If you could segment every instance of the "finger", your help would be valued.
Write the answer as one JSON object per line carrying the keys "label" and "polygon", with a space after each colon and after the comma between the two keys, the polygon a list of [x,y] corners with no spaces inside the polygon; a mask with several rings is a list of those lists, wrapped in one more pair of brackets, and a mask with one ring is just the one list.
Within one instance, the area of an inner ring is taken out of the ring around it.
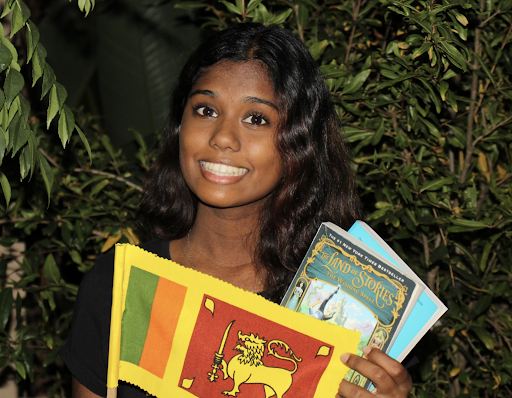
{"label": "finger", "polygon": [[374,398],[374,395],[370,392],[359,386],[349,382],[347,380],[343,380],[340,384],[336,398],[343,398],[347,397],[348,398],[352,397],[363,398]]}
{"label": "finger", "polygon": [[[385,394],[398,390],[397,384],[394,380],[388,373],[385,368],[367,359],[355,355],[343,354],[341,357],[342,362],[362,375],[372,381],[372,382],[379,391]],[[382,360],[378,355],[374,355],[371,357],[376,358]],[[370,351],[366,350],[366,346],[362,353],[366,351],[370,354]]]}
{"label": "finger", "polygon": [[370,380],[380,392],[392,391],[396,388],[396,384],[390,375],[386,371],[386,369],[369,360],[353,354],[343,354],[341,357],[341,361],[346,365]]}
{"label": "finger", "polygon": [[[363,352],[367,360],[385,370],[386,376],[390,376],[394,383],[395,384],[400,386],[403,388],[412,388],[412,380],[409,374],[402,364],[390,357],[379,349],[368,347],[364,347]],[[378,375],[370,377],[370,378],[376,387],[380,390],[385,386],[381,384]],[[385,382],[389,377],[383,377]]]}

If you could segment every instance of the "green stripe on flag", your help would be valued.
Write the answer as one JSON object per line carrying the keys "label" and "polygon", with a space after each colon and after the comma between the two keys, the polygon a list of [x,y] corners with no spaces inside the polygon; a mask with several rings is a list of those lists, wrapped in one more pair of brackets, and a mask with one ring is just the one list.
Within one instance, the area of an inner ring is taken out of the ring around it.
{"label": "green stripe on flag", "polygon": [[124,361],[139,365],[145,342],[149,326],[152,306],[159,279],[159,276],[133,266],[131,268],[128,286],[125,303],[125,309],[122,319],[121,346],[120,359]]}

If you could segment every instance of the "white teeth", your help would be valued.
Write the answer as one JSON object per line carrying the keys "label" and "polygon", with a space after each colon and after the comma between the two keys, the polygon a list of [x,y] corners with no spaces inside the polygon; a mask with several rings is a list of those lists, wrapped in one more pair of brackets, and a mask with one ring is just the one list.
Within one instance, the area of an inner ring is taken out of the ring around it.
{"label": "white teeth", "polygon": [[205,170],[209,172],[218,176],[224,177],[239,176],[244,174],[248,172],[248,169],[235,167],[223,164],[200,161],[200,163]]}

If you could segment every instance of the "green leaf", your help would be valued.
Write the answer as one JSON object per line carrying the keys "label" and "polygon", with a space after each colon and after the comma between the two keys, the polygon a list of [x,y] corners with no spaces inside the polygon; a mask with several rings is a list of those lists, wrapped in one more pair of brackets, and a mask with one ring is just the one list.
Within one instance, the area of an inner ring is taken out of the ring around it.
{"label": "green leaf", "polygon": [[474,55],[476,58],[480,66],[487,76],[492,83],[495,88],[497,87],[496,83],[490,71],[485,63],[477,53],[475,51]]}
{"label": "green leaf", "polygon": [[455,112],[458,112],[458,104],[454,93],[450,90],[448,90],[446,94],[446,99],[447,101]]}
{"label": "green leaf", "polygon": [[86,0],[84,8],[85,14],[86,18],[92,9],[94,4],[93,1],[95,0]]}
{"label": "green leaf", "polygon": [[417,58],[418,57],[429,50],[432,47],[433,43],[428,42],[424,42],[421,47],[418,48],[413,51],[412,56],[413,58]]}
{"label": "green leaf", "polygon": [[458,49],[451,44],[446,42],[447,41],[440,41],[439,46],[443,49],[445,53],[452,63],[464,71],[466,71],[467,70],[466,61]]}
{"label": "green leaf", "polygon": [[262,0],[250,0],[248,4],[246,9],[246,13],[250,13],[252,11],[260,4]]}
{"label": "green leaf", "polygon": [[0,16],[0,18],[3,18],[12,11],[14,2],[10,1],[7,0],[3,2],[4,8],[2,13]]}
{"label": "green leaf", "polygon": [[420,192],[427,191],[432,191],[437,190],[446,185],[450,185],[454,182],[452,178],[440,178],[430,181],[429,181],[422,185]]}
{"label": "green leaf", "polygon": [[20,92],[24,85],[24,81],[23,77],[20,72],[15,69],[10,68],[7,74],[4,84],[4,91],[6,99],[6,103],[8,108],[10,107],[12,102]]}
{"label": "green leaf", "polygon": [[32,154],[32,150],[27,145],[22,151],[19,157],[20,171],[20,179],[23,180],[28,174],[31,168],[32,160],[31,156]]}
{"label": "green leaf", "polygon": [[309,19],[309,11],[307,7],[302,4],[300,4],[298,10],[298,22],[299,24],[302,28],[306,26]]}
{"label": "green leaf", "polygon": [[348,82],[344,87],[341,94],[351,94],[357,92],[362,86],[368,78],[372,70],[368,69],[362,71],[356,75],[353,79]]}
{"label": "green leaf", "polygon": [[60,114],[58,128],[58,133],[62,144],[64,148],[69,141],[71,135],[74,129],[75,124],[75,120],[73,114],[69,108],[65,105],[64,105]]}
{"label": "green leaf", "polygon": [[43,178],[46,187],[48,198],[48,204],[50,200],[50,198],[51,191],[53,184],[54,180],[54,176],[50,166],[48,162],[41,152],[37,152],[41,174]]}
{"label": "green leaf", "polygon": [[441,81],[439,85],[439,90],[442,100],[445,101],[446,99],[446,92],[447,92],[449,88],[449,84],[447,82],[443,81]]}
{"label": "green leaf", "polygon": [[488,241],[490,242],[485,245],[480,261],[480,265],[479,267],[482,272],[487,268],[488,264],[488,259],[493,246],[496,242],[504,233],[502,232],[490,237],[492,238]]}
{"label": "green leaf", "polygon": [[436,93],[433,88],[426,79],[422,78],[418,78],[424,86],[430,93],[430,97],[435,106],[437,114],[441,112],[441,104],[439,99]]}
{"label": "green leaf", "polygon": [[11,66],[15,68],[15,69],[19,71],[20,69],[19,65],[18,64],[18,55],[17,50],[11,42],[4,35],[0,35],[0,42],[9,49],[10,53],[11,51],[12,59]]}
{"label": "green leaf", "polygon": [[28,23],[26,32],[27,38],[27,63],[30,62],[38,44],[40,39],[40,35],[39,31],[37,27],[33,22],[29,20]]}
{"label": "green leaf", "polygon": [[274,24],[279,25],[285,22],[285,21],[292,12],[292,10],[291,8],[273,17],[271,23]]}
{"label": "green leaf", "polygon": [[31,14],[30,9],[26,6],[24,2],[20,0],[16,0],[13,10],[11,25],[11,32],[10,36],[11,38],[24,26],[26,22],[29,18]]}
{"label": "green leaf", "polygon": [[26,122],[23,118],[18,116],[19,111],[11,124],[9,129],[11,130],[12,134],[12,157],[26,144],[29,139],[31,132],[30,128]]}
{"label": "green leaf", "polygon": [[89,158],[90,164],[92,164],[92,155],[91,148],[87,139],[82,131],[79,127],[79,126],[75,124],[75,128],[83,144],[87,151]]}
{"label": "green leaf", "polygon": [[107,179],[104,180],[95,185],[91,191],[91,198],[93,198],[101,191],[102,191],[105,186],[109,184],[109,180]]}
{"label": "green leaf", "polygon": [[101,142],[102,142],[104,146],[114,163],[116,162],[116,156],[114,150],[114,149],[108,136],[104,135],[101,138]]}
{"label": "green leaf", "polygon": [[441,134],[435,125],[428,120],[422,117],[419,117],[420,120],[426,125],[428,129],[430,134],[437,138],[441,138]]}
{"label": "green leaf", "polygon": [[0,165],[2,164],[5,153],[7,148],[7,144],[4,131],[0,128]]}
{"label": "green leaf", "polygon": [[486,224],[478,221],[464,219],[454,218],[450,218],[449,221],[456,226],[464,227],[467,228],[471,228],[472,230],[476,230],[490,227]]}
{"label": "green leaf", "polygon": [[385,131],[385,120],[383,117],[381,120],[381,124],[378,129],[373,138],[372,139],[372,143],[371,141],[372,146],[376,146],[380,141]]}
{"label": "green leaf", "polygon": [[59,283],[61,278],[59,269],[52,254],[50,253],[46,258],[43,267],[43,274],[46,279],[51,282],[53,282],[57,284]]}
{"label": "green leaf", "polygon": [[240,15],[242,15],[242,10],[240,9],[235,5],[225,0],[219,0],[221,3],[225,5],[230,12]]}
{"label": "green leaf", "polygon": [[43,79],[41,99],[45,97],[48,92],[53,86],[56,81],[56,77],[54,73],[52,68],[46,63],[45,62],[44,70]]}
{"label": "green leaf", "polygon": [[53,119],[57,114],[59,110],[59,99],[58,97],[56,85],[54,84],[50,90],[49,103],[47,111],[47,119],[46,124],[48,130]]}
{"label": "green leaf", "polygon": [[40,48],[42,46],[39,42],[36,49],[33,54],[32,63],[32,87],[34,87],[36,83],[43,74],[43,71],[45,63],[45,58],[42,56]]}
{"label": "green leaf", "polygon": [[80,10],[83,11],[85,10],[85,7],[88,0],[78,0],[78,5]]}
{"label": "green leaf", "polygon": [[6,142],[7,146],[9,146],[9,130],[8,132],[9,124],[9,111],[8,113],[7,108],[4,104],[0,112],[0,124],[3,130],[2,131],[4,135]]}
{"label": "green leaf", "polygon": [[0,292],[0,326],[1,330],[5,330],[8,321],[12,310],[13,299],[12,288],[3,288]]}
{"label": "green leaf", "polygon": [[441,79],[442,80],[447,80],[453,77],[457,76],[457,73],[451,69],[448,69],[445,73]]}
{"label": "green leaf", "polygon": [[470,330],[476,334],[479,339],[483,342],[485,346],[488,350],[493,351],[495,346],[495,342],[496,340],[488,331],[483,328],[477,326],[473,326]]}
{"label": "green leaf", "polygon": [[325,50],[328,44],[329,44],[328,40],[322,40],[324,41],[317,42],[312,45],[309,47],[309,51],[311,54],[314,60],[318,60]]}
{"label": "green leaf", "polygon": [[11,52],[6,46],[0,43],[0,71],[4,71],[5,70],[10,66],[13,59]]}
{"label": "green leaf", "polygon": [[396,79],[400,77],[401,76],[392,71],[387,69],[381,69],[380,72],[383,76],[389,79]]}
{"label": "green leaf", "polygon": [[15,364],[16,370],[22,379],[26,379],[26,370],[24,365],[23,362],[19,361],[15,361]]}
{"label": "green leaf", "polygon": [[20,117],[26,122],[27,122],[30,116],[30,112],[31,110],[30,105],[26,99],[23,94],[20,93],[15,101],[19,101],[19,110],[21,111],[21,115]]}

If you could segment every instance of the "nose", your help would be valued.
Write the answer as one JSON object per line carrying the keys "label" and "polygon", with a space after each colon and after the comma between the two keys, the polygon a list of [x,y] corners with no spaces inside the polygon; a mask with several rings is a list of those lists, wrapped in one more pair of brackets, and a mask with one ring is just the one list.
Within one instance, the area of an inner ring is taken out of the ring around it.
{"label": "nose", "polygon": [[230,118],[224,117],[223,119],[219,118],[215,126],[214,130],[210,139],[210,147],[216,147],[222,151],[230,149],[235,152],[240,151],[241,145],[239,134],[239,124],[236,118]]}

